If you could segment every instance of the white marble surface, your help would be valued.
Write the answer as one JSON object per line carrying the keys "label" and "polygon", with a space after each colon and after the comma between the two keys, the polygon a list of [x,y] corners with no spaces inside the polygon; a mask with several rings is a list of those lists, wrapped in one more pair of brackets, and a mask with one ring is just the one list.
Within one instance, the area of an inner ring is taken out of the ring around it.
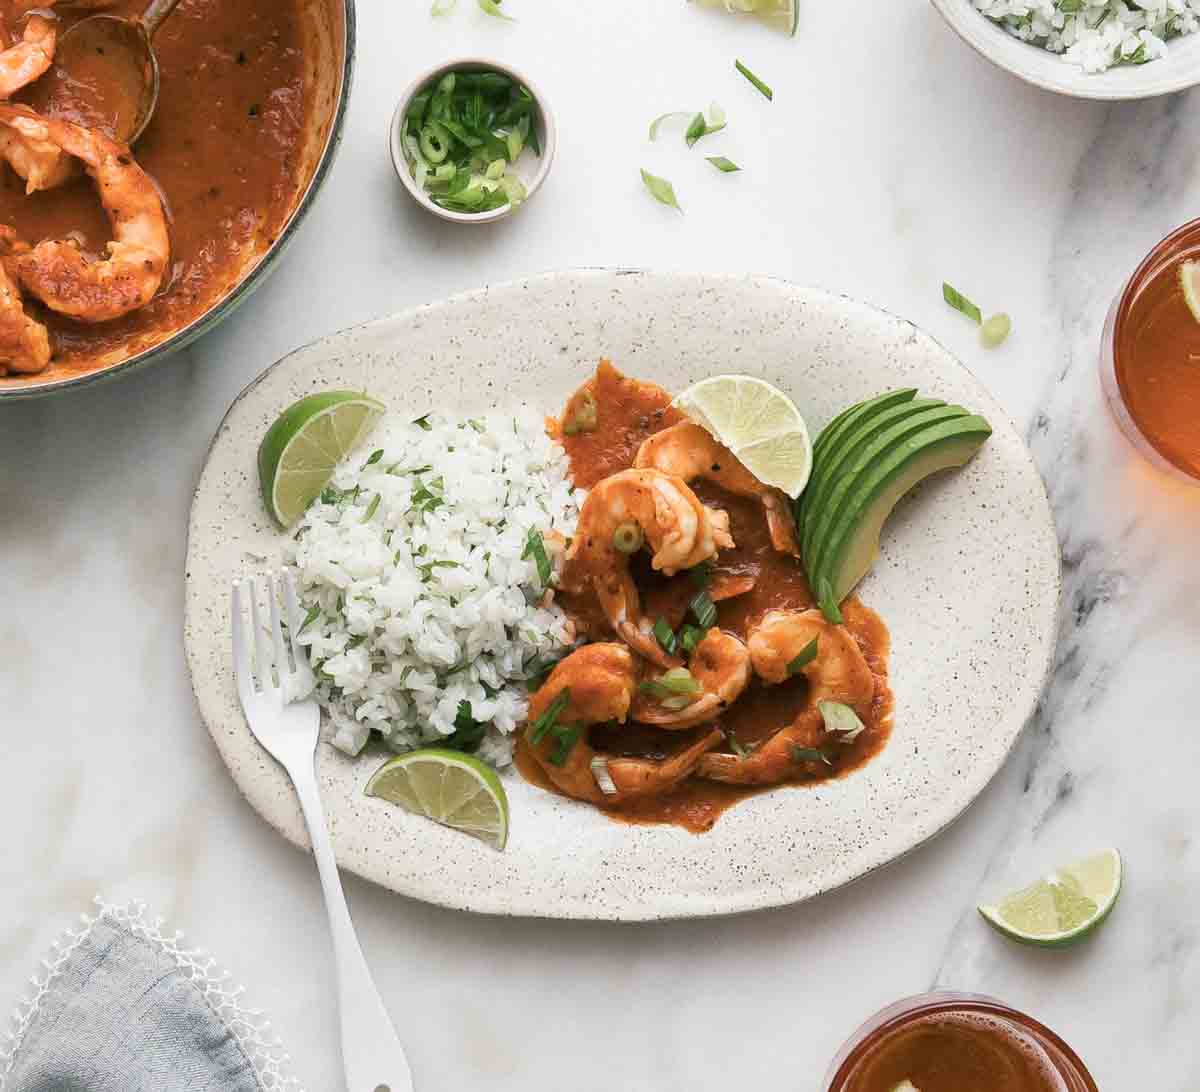
{"label": "white marble surface", "polygon": [[[1197,802],[1200,494],[1168,482],[1133,459],[1102,410],[1094,365],[1102,315],[1122,279],[1155,240],[1196,211],[1200,98],[1108,107],[1054,98],[1013,81],[967,50],[920,0],[876,1],[847,22],[841,5],[808,3],[795,42],[689,10],[681,0],[508,1],[520,24],[490,22],[467,1],[446,21],[431,20],[425,0],[362,3],[358,73],[342,154],[326,191],[280,270],[246,308],[189,352],[147,374],[72,396],[0,407],[0,698],[6,752],[0,763],[0,1008],[12,1001],[44,948],[94,894],[142,896],[235,969],[274,1018],[310,1091],[341,1088],[324,923],[312,863],[278,839],[240,800],[195,714],[180,645],[185,515],[208,439],[235,392],[282,353],[330,330],[461,289],[560,266],[612,264],[768,273],[842,290],[914,319],[959,352],[1029,433],[1056,509],[1067,564],[1061,654],[1043,709],[1011,763],[964,819],[934,843],[852,888],[793,909],[707,923],[622,927],[479,919],[429,908],[350,881],[352,910],[409,1049],[419,1089],[796,1089],[817,1092],[829,1057],[857,1022],[883,1003],[937,984],[992,993],[1047,1020],[1079,1048],[1104,1088],[1189,1092],[1200,1084],[1196,997],[1200,992],[1200,806]],[[553,98],[563,133],[559,161],[543,193],[515,220],[491,229],[453,229],[420,212],[400,189],[384,151],[394,97],[420,65],[466,51],[488,53],[528,68]],[[1127,853],[1130,885],[1116,916],[1089,946],[1061,955],[1016,950],[987,932],[970,909],[977,900],[1070,854],[1113,842]],[[715,100],[727,107],[731,127],[703,151],[730,155],[746,172],[724,177],[673,141],[647,147],[644,126],[655,114]],[[943,277],[1016,320],[1012,342],[990,355],[939,298]],[[673,178],[686,216],[656,206],[640,191],[639,164]],[[769,105],[731,71],[737,54],[776,87]]]}

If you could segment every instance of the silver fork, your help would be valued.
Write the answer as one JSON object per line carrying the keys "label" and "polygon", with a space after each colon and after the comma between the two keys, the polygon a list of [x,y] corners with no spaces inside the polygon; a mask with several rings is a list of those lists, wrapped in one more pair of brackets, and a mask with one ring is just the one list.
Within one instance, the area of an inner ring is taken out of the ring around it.
{"label": "silver fork", "polygon": [[[287,693],[310,690],[313,678],[305,649],[291,639],[303,625],[291,573],[285,571],[280,581],[289,619],[286,638],[281,624],[278,589],[274,575],[266,577],[271,629],[263,625],[254,578],[232,585],[232,636],[234,667],[241,704],[250,727],[258,742],[283,766],[295,787],[313,846],[332,935],[337,975],[343,1065],[348,1092],[413,1092],[410,1068],[358,943],[343,892],[316,782],[315,753],[319,735],[319,709],[314,699],[288,702]],[[246,639],[245,598],[248,602],[254,653]]]}

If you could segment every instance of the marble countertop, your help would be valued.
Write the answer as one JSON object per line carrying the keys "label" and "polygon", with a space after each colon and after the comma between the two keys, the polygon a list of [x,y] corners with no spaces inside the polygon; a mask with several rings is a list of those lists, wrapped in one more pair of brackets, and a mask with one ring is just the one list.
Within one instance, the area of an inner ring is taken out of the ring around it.
{"label": "marble countertop", "polygon": [[[70,396],[0,406],[0,694],[6,752],[0,763],[0,1012],[15,998],[46,946],[99,891],[112,900],[140,896],[233,969],[272,1017],[309,1092],[341,1087],[326,929],[312,862],[285,844],[243,803],[198,721],[181,642],[186,513],[209,438],[235,393],[284,352],[332,330],[464,289],[558,267],[616,265],[764,273],[830,287],[910,317],[961,355],[1025,430],[1047,481],[1063,544],[1065,585],[1060,654],[1042,706],[1010,763],[965,817],[932,844],[850,888],[795,908],[723,920],[627,927],[476,918],[413,903],[351,878],[347,890],[363,943],[403,1033],[420,1089],[819,1090],[827,1063],[847,1033],[882,1004],[937,985],[990,993],[1043,1019],[1077,1046],[1104,1089],[1200,1088],[1200,806],[1197,802],[1200,492],[1167,481],[1132,456],[1104,412],[1095,368],[1102,317],[1122,280],[1157,239],[1197,212],[1200,97],[1106,106],[1057,98],[1018,83],[969,51],[920,0],[873,4],[846,22],[841,4],[806,3],[796,41],[687,8],[681,0],[505,1],[521,22],[502,25],[463,0],[454,16],[432,20],[426,0],[360,4],[359,64],[343,149],[329,184],[279,270],[246,307],[193,348],[149,372]],[[403,85],[435,58],[486,53],[528,69],[552,99],[560,125],[559,160],[544,190],[517,218],[489,229],[440,224],[404,195],[386,155],[386,125]],[[1059,861],[1111,843],[1126,853],[1129,887],[1114,918],[1088,946],[1058,954],[1017,949],[991,934],[972,906]],[[730,127],[703,150],[742,163],[742,175],[720,175],[677,141],[644,142],[651,117],[715,100],[728,110]],[[990,354],[939,297],[943,278],[1015,320],[1011,342]],[[656,206],[641,190],[638,166],[672,178],[687,215]],[[732,71],[736,55],[775,86],[770,105]]]}

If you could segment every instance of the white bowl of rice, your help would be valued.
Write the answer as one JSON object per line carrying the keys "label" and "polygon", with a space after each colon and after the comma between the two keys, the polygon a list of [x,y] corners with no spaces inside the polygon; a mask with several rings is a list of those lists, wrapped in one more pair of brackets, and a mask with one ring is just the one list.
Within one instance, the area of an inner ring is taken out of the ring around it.
{"label": "white bowl of rice", "polygon": [[1141,99],[1180,91],[1200,83],[1200,0],[930,0],[935,8],[960,36],[985,58],[1034,85],[1074,97],[1102,100]]}

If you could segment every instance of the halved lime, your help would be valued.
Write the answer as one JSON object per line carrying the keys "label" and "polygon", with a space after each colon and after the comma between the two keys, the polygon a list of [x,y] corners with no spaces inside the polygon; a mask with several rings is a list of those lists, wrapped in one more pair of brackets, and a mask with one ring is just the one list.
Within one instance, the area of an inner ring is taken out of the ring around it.
{"label": "halved lime", "polygon": [[796,0],[700,0],[701,7],[718,8],[734,13],[750,14],[771,27],[791,35],[795,35],[798,24],[798,5]]}
{"label": "halved lime", "polygon": [[1200,260],[1185,260],[1180,265],[1178,274],[1185,301],[1193,317],[1200,323]]}
{"label": "halved lime", "polygon": [[1098,854],[1065,867],[1029,887],[1008,896],[997,905],[982,905],[977,908],[988,923],[1010,939],[1030,945],[1053,948],[1065,947],[1075,943],[1094,932],[1110,914],[1121,892],[1123,877],[1122,859],[1116,849],[1108,849]]}
{"label": "halved lime", "polygon": [[327,484],[340,460],[362,441],[385,410],[382,403],[360,392],[331,391],[305,397],[292,405],[271,425],[259,448],[258,465],[264,502],[273,519],[285,528],[296,521]]}
{"label": "halved lime", "polygon": [[689,418],[714,435],[762,482],[780,489],[795,499],[802,492],[809,479],[812,462],[812,446],[804,420],[789,397],[766,381],[745,375],[723,375],[700,381],[675,398],[674,405]]}
{"label": "halved lime", "polygon": [[367,795],[379,797],[438,823],[480,839],[499,850],[505,849],[508,831],[508,804],[505,791],[495,771],[475,757],[457,751],[429,748],[397,756],[384,763],[368,782],[365,791]]}

